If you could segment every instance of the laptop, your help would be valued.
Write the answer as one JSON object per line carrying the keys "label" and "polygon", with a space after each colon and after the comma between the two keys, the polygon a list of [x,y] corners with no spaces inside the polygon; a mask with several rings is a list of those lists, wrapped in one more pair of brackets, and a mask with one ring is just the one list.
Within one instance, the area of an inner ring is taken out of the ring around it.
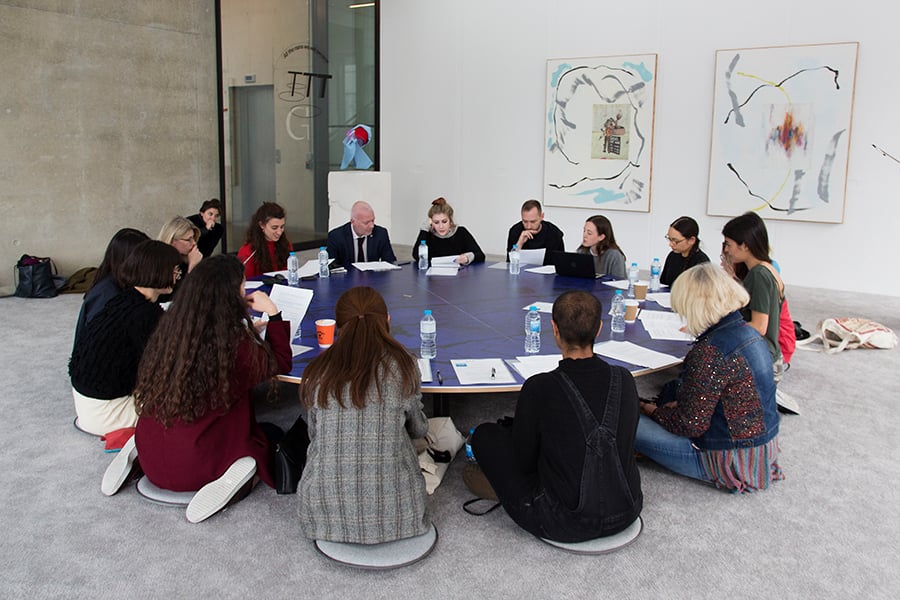
{"label": "laptop", "polygon": [[594,279],[601,276],[595,273],[593,256],[589,254],[583,254],[572,252],[555,251],[550,253],[548,264],[554,265],[557,275]]}

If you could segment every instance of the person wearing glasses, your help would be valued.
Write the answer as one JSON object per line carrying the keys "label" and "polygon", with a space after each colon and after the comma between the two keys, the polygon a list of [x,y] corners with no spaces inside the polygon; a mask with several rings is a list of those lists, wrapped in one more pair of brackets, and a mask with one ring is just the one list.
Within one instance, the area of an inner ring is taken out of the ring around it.
{"label": "person wearing glasses", "polygon": [[671,286],[680,274],[688,269],[699,264],[710,262],[708,256],[700,249],[699,226],[693,218],[686,216],[681,216],[670,224],[666,238],[671,249],[666,259],[660,278],[660,284]]}
{"label": "person wearing glasses", "polygon": [[168,221],[161,229],[157,239],[174,247],[182,258],[179,267],[179,279],[175,284],[171,293],[162,297],[160,302],[169,302],[179,286],[179,281],[185,277],[204,258],[198,247],[198,243],[201,233],[199,228],[186,218],[178,216]]}
{"label": "person wearing glasses", "polygon": [[170,293],[179,272],[180,256],[173,246],[156,240],[145,240],[137,245],[114,274],[120,291],[106,303],[102,310],[87,323],[75,342],[69,364],[69,371],[79,428],[95,435],[105,435],[116,430],[135,426],[138,420],[132,395],[143,350],[164,311],[157,302],[161,294]]}

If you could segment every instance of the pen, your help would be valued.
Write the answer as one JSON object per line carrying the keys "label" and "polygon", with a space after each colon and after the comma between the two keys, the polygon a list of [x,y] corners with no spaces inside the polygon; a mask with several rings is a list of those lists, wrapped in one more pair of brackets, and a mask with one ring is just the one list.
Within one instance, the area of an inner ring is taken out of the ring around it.
{"label": "pen", "polygon": [[496,371],[496,370],[493,366],[491,369],[491,379],[495,379]]}
{"label": "pen", "polygon": [[442,376],[440,371],[438,370],[436,373],[437,378],[440,385],[443,385],[443,381]]}

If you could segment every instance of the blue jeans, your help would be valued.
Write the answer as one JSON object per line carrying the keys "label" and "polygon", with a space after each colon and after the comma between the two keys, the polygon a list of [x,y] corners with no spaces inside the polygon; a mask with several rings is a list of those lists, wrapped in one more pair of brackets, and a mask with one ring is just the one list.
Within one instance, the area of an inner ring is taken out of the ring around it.
{"label": "blue jeans", "polygon": [[642,414],[639,419],[634,449],[667,469],[684,476],[708,482],[709,478],[702,466],[698,449],[694,446],[689,438],[679,436],[668,431],[647,416]]}

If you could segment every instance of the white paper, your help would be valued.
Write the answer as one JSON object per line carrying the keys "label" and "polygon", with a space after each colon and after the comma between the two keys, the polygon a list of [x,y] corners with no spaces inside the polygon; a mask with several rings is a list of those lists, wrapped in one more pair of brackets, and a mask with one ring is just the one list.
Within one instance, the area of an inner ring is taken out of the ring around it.
{"label": "white paper", "polygon": [[693,341],[694,337],[680,329],[685,325],[680,316],[672,312],[648,310],[641,310],[639,317],[645,329],[653,339],[689,341]]}
{"label": "white paper", "polygon": [[615,288],[623,290],[627,290],[629,286],[629,281],[626,279],[623,280],[607,281],[602,282],[606,285]]}
{"label": "white paper", "polygon": [[403,267],[384,261],[370,261],[368,262],[358,262],[352,263],[354,267],[361,271],[380,271],[399,270]]}
{"label": "white paper", "polygon": [[554,265],[543,265],[545,266],[534,267],[526,269],[527,272],[541,274],[556,274],[556,269]]}
{"label": "white paper", "polygon": [[513,383],[516,381],[501,358],[495,359],[464,359],[451,361],[459,383],[464,385]]}
{"label": "white paper", "polygon": [[448,267],[452,266],[458,268],[458,264],[457,262],[458,256],[443,256],[441,257],[433,257],[431,260],[431,265],[433,266]]}
{"label": "white paper", "polygon": [[647,293],[647,300],[655,302],[661,306],[665,308],[671,309],[671,292],[658,292],[654,293]]}
{"label": "white paper", "polygon": [[541,248],[542,249],[523,249],[519,250],[520,256],[520,264],[523,265],[527,264],[534,265],[543,265],[545,252],[545,249]]}
{"label": "white paper", "polygon": [[498,262],[492,264],[488,266],[489,269],[506,270],[508,270],[508,264],[510,263],[504,262]]}
{"label": "white paper", "polygon": [[245,284],[245,291],[250,290],[254,290],[262,286],[264,282],[258,281],[246,281]]}
{"label": "white paper", "polygon": [[527,379],[532,376],[541,373],[549,372],[557,368],[559,361],[563,359],[561,354],[552,354],[546,355],[538,354],[536,355],[517,356],[515,361],[509,361],[523,378]]}
{"label": "white paper", "polygon": [[536,306],[541,313],[552,314],[552,309],[553,303],[545,302],[534,302],[523,307],[523,310],[528,311],[531,306]]}
{"label": "white paper", "polygon": [[594,353],[627,363],[654,369],[677,364],[682,359],[667,354],[647,349],[628,341],[609,341],[594,344]]}
{"label": "white paper", "polygon": [[309,351],[313,349],[312,347],[295,344],[291,344],[292,356],[295,357]]}
{"label": "white paper", "polygon": [[290,321],[292,329],[291,339],[294,339],[313,297],[313,291],[305,288],[298,288],[281,285],[273,285],[269,297],[281,311],[283,320]]}
{"label": "white paper", "polygon": [[421,375],[421,382],[430,382],[433,380],[432,376],[432,372],[430,359],[418,358],[418,364]]}
{"label": "white paper", "polygon": [[[263,275],[269,277],[273,277],[276,275],[281,275],[286,278],[287,278],[288,272],[286,269],[285,270],[265,272]],[[318,272],[316,269],[316,273]]]}
{"label": "white paper", "polygon": [[426,272],[426,276],[456,276],[458,273],[458,266],[431,266]]}

